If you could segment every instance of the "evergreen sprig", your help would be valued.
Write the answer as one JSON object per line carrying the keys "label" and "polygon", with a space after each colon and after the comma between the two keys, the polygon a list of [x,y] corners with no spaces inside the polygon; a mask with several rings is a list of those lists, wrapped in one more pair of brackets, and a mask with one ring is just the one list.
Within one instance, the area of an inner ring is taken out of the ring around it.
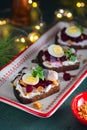
{"label": "evergreen sprig", "polygon": [[9,43],[10,38],[10,34],[9,36],[5,36],[0,42],[0,69],[2,67],[10,61],[15,55],[11,53],[13,52],[11,51],[13,47],[12,46],[10,42]]}

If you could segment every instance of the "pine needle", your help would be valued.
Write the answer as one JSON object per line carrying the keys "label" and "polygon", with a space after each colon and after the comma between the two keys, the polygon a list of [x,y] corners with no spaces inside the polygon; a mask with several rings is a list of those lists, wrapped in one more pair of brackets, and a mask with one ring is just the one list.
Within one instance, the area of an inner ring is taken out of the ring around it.
{"label": "pine needle", "polygon": [[11,59],[16,55],[14,54],[10,54],[14,52],[10,51],[14,48],[13,47],[9,41],[10,40],[10,36],[7,36],[3,38],[0,42],[0,68],[2,68],[5,64],[9,63]]}

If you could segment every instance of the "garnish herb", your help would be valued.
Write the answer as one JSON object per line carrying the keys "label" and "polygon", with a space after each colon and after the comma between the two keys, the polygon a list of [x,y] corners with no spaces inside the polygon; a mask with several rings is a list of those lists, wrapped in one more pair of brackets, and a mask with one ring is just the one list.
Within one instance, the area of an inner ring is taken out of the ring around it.
{"label": "garnish herb", "polygon": [[39,66],[37,66],[32,72],[32,76],[37,77],[37,75],[40,79],[44,80],[44,77],[43,68]]}
{"label": "garnish herb", "polygon": [[75,55],[71,55],[70,59],[71,61],[75,61],[76,60],[76,56]]}
{"label": "garnish herb", "polygon": [[72,61],[75,61],[76,59],[76,55],[72,53],[72,49],[70,48],[66,49],[65,48],[64,52],[66,56],[66,59],[68,59]]}

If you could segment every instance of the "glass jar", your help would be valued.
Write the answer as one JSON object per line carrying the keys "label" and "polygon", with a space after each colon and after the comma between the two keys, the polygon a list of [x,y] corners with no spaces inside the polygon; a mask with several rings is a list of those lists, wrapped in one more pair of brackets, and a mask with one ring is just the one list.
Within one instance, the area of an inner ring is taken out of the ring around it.
{"label": "glass jar", "polygon": [[20,26],[29,26],[31,23],[30,15],[31,5],[28,1],[29,0],[12,0],[12,15],[11,20],[12,24]]}

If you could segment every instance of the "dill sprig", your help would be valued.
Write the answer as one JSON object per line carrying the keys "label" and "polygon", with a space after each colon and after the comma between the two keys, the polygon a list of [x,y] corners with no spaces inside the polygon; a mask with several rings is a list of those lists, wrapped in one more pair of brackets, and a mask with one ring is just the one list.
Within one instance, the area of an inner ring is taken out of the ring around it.
{"label": "dill sprig", "polygon": [[10,42],[9,43],[10,37],[10,35],[8,36],[3,37],[1,41],[0,42],[0,68],[2,68],[5,64],[9,63],[11,59],[16,55],[14,54],[13,54],[11,50],[12,50],[13,47],[12,46]]}

